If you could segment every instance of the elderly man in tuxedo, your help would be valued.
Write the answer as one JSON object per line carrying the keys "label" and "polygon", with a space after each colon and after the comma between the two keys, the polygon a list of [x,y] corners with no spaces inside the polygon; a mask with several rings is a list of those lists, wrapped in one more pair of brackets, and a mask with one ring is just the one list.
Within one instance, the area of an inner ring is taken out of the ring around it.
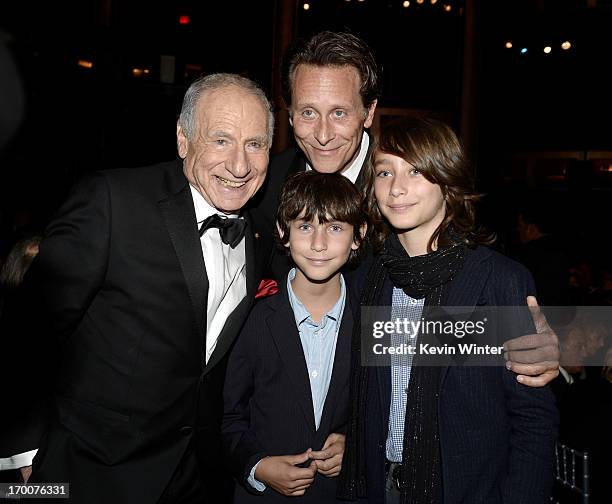
{"label": "elderly man in tuxedo", "polygon": [[53,387],[50,425],[35,457],[31,482],[69,482],[72,502],[90,504],[223,502],[223,472],[218,454],[222,391],[226,357],[254,299],[259,270],[257,244],[264,239],[243,209],[265,180],[273,129],[271,106],[263,91],[248,79],[232,74],[213,74],[195,81],[186,93],[177,127],[177,144],[180,161],[141,168],[99,172],[80,183],[47,229],[28,279],[44,310],[42,338],[53,340],[58,350],[57,379]]}

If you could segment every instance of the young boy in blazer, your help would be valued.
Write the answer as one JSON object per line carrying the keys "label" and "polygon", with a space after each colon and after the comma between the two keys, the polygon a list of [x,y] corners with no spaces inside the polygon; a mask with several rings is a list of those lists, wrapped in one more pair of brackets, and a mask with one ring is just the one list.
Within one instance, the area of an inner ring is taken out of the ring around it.
{"label": "young boy in blazer", "polygon": [[355,260],[367,226],[358,191],[351,182],[340,175],[310,171],[299,173],[287,180],[281,195],[277,218],[279,240],[290,254],[295,264],[275,296],[264,298],[253,309],[230,357],[225,381],[223,435],[227,461],[238,482],[235,493],[235,503],[257,502],[262,503],[286,502],[288,497],[304,502],[321,503],[336,502],[336,476],[340,473],[348,413],[349,361],[350,343],[354,316],[341,270],[347,263]]}

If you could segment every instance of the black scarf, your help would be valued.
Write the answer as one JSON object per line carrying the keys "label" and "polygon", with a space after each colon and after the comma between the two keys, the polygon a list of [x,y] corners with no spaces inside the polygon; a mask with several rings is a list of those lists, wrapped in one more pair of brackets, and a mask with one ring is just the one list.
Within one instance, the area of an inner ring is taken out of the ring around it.
{"label": "black scarf", "polygon": [[415,299],[422,299],[452,279],[461,268],[464,260],[465,247],[457,245],[435,251],[426,255],[409,257],[396,235],[392,234],[387,239],[380,258],[394,286],[401,289],[409,296]]}
{"label": "black scarf", "polygon": [[[401,473],[401,504],[438,504],[442,502],[442,493],[437,402],[437,397],[441,368],[420,365],[418,353],[413,362],[408,390],[403,443],[403,461]],[[395,287],[403,289],[406,294],[414,298],[425,298],[424,314],[426,318],[427,307],[436,306],[441,303],[443,286],[448,283],[463,266],[465,247],[459,244],[422,256],[409,257],[395,234],[386,239],[383,252],[376,258],[368,274],[361,297],[361,306],[374,306],[386,302],[380,298],[385,278],[389,276]],[[366,482],[365,425],[367,394],[368,368],[361,365],[361,323],[355,323],[353,333],[351,367],[351,407],[346,446],[339,486],[339,496],[348,499],[364,498],[367,494]]]}

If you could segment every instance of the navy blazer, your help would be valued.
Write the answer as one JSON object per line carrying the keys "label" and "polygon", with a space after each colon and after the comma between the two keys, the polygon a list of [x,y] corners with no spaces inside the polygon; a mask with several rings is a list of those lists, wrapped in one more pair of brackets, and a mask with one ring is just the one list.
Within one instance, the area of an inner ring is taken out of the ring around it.
{"label": "navy blazer", "polygon": [[[558,415],[550,388],[531,388],[517,383],[515,374],[502,367],[461,367],[455,366],[442,369],[438,395],[439,427],[444,504],[548,503],[552,480],[553,451],[557,433]],[[525,306],[527,295],[534,295],[535,289],[531,275],[523,266],[485,247],[467,250],[464,267],[447,287],[443,295],[442,306]],[[385,464],[391,390],[391,373],[389,367],[376,367],[368,375],[366,430],[366,458],[368,502],[379,504],[384,503]],[[534,332],[533,322],[527,310],[521,311],[512,329],[512,337]],[[359,296],[369,268],[366,264],[353,278],[353,298]],[[381,305],[391,305],[393,285],[387,277],[383,288]]]}
{"label": "navy blazer", "polygon": [[268,487],[262,494],[251,487],[247,480],[252,467],[265,456],[300,454],[310,448],[320,451],[330,433],[345,433],[348,416],[349,379],[350,369],[350,345],[353,323],[353,317],[348,293],[337,342],[331,379],[323,410],[319,428],[315,430],[315,418],[307,366],[285,283],[280,283],[280,293],[256,303],[229,358],[224,391],[224,416],[222,430],[226,461],[240,485],[236,486],[234,503],[257,502],[307,502],[318,503],[335,502],[337,479],[317,474],[313,483],[302,497],[286,497]]}

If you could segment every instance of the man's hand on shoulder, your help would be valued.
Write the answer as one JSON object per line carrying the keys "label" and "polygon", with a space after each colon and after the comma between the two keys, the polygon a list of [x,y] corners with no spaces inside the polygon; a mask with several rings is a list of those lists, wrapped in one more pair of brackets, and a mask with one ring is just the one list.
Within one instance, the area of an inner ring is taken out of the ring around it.
{"label": "man's hand on shoulder", "polygon": [[544,315],[539,308],[536,298],[530,295],[527,299],[537,333],[518,337],[505,342],[504,346],[507,368],[517,374],[517,380],[522,384],[533,387],[543,387],[559,375],[559,362],[560,354],[558,337],[550,327]]}
{"label": "man's hand on shoulder", "polygon": [[260,481],[271,487],[280,493],[287,496],[298,496],[303,495],[308,487],[313,483],[317,468],[316,464],[313,460],[308,467],[298,467],[310,459],[310,449],[302,454],[281,456],[273,456],[262,459],[257,466],[255,474],[255,478]]}

